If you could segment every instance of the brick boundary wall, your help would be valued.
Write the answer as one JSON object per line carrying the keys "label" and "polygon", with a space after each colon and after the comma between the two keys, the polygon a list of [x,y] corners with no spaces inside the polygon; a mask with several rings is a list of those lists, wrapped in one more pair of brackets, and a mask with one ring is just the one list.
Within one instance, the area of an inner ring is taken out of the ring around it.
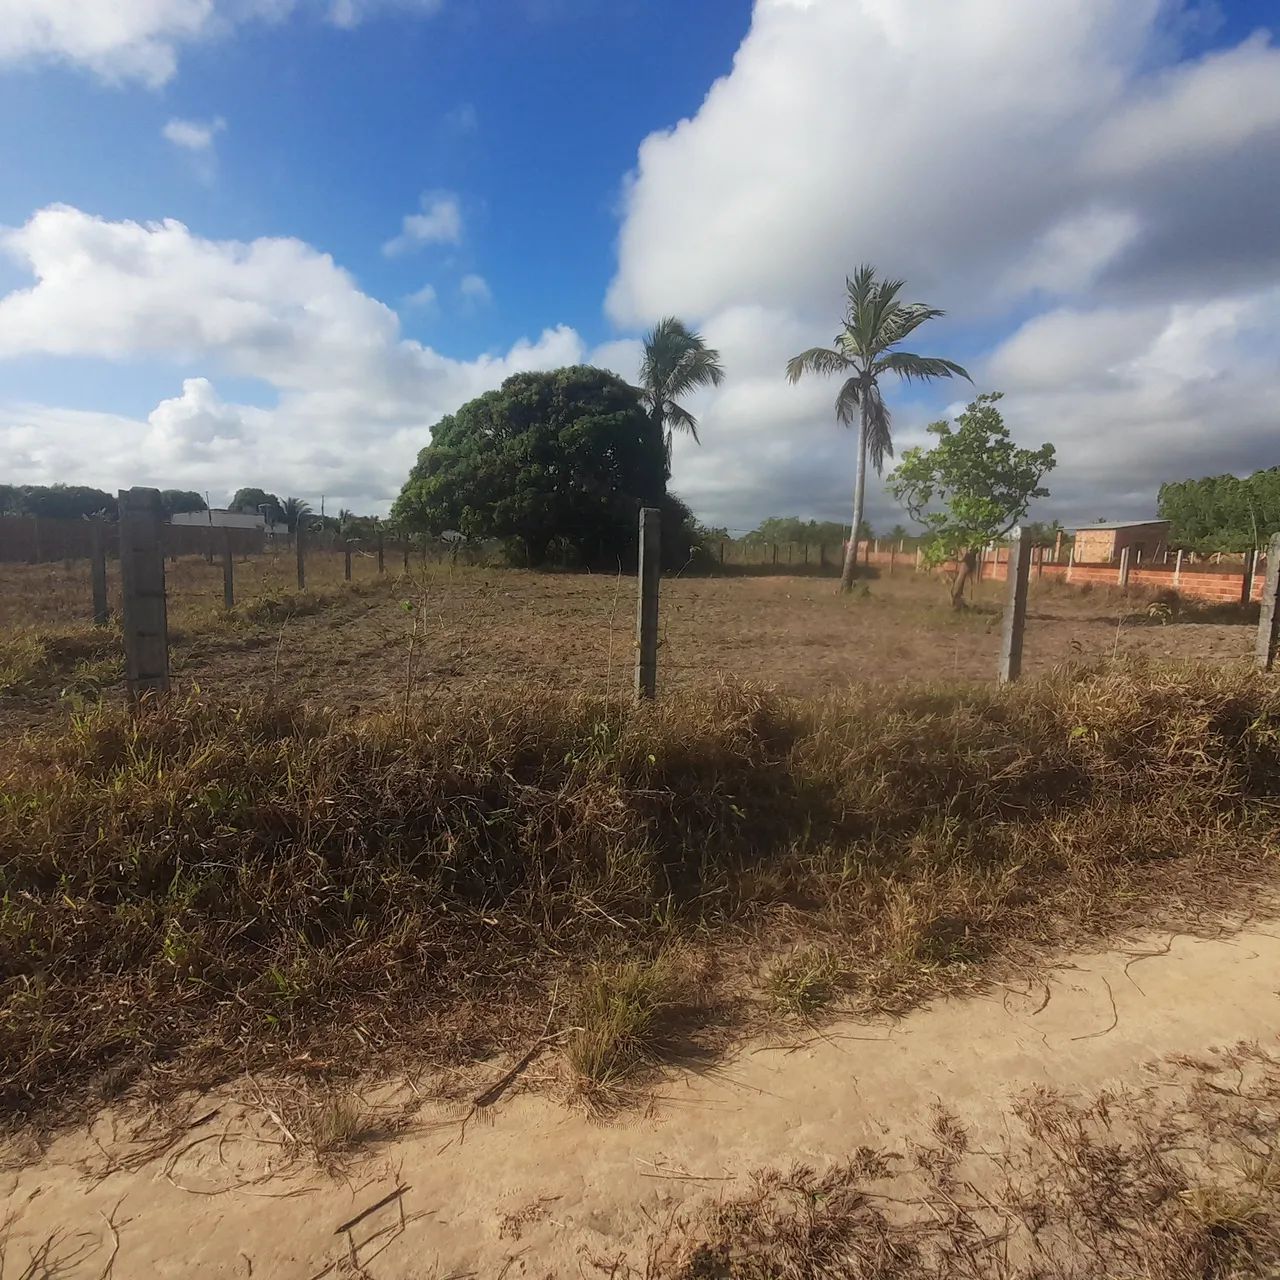
{"label": "brick boundary wall", "polygon": [[[1243,567],[1226,571],[1206,566],[1184,564],[1180,571],[1173,565],[1134,565],[1129,572],[1129,586],[1153,591],[1172,590],[1183,596],[1214,602],[1238,603],[1242,597]],[[1119,587],[1119,563],[1093,564],[1037,563],[1034,554],[1030,570],[1031,581],[1053,579],[1075,586]],[[984,558],[981,568],[981,580],[1007,580],[1007,551],[1002,548]],[[860,546],[860,561],[887,571],[891,561],[891,552],[885,551],[867,553],[864,541]],[[1265,556],[1259,556],[1251,579],[1249,600],[1259,600],[1265,579]],[[914,552],[905,551],[893,557],[895,570],[914,570]]]}

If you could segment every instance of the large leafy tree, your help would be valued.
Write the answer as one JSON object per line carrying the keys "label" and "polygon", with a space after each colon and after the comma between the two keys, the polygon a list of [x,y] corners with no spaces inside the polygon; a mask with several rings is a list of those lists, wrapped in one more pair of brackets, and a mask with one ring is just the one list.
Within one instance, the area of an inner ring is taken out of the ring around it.
{"label": "large leafy tree", "polygon": [[668,317],[661,320],[645,338],[640,377],[643,403],[655,430],[664,443],[667,472],[669,476],[674,430],[687,431],[698,443],[697,422],[693,415],[679,403],[680,399],[699,389],[720,385],[724,376],[718,351],[708,347],[700,334],[689,329],[676,317]]}
{"label": "large leafy tree", "polygon": [[433,429],[431,443],[423,449],[391,511],[391,521],[399,527],[438,535],[453,529],[469,537],[503,539],[519,544],[529,565],[545,562],[554,543],[571,545],[586,562],[613,561],[616,556],[630,556],[636,543],[638,506],[662,504],[666,492],[663,442],[653,429],[637,390],[609,372],[586,365],[545,372],[520,373],[441,420]]}
{"label": "large leafy tree", "polygon": [[10,492],[7,504],[12,513],[54,519],[78,519],[101,515],[116,516],[117,500],[104,491],[93,487],[56,483],[48,486],[38,485],[15,486]]}
{"label": "large leafy tree", "polygon": [[233,496],[229,509],[233,511],[257,514],[266,506],[266,511],[262,512],[269,523],[278,523],[282,518],[282,506],[279,498],[275,495],[259,488],[245,487],[237,490]]}
{"label": "large leafy tree", "polygon": [[[884,402],[879,381],[884,374],[894,374],[908,381],[970,376],[958,363],[895,349],[924,322],[945,313],[922,303],[905,303],[898,300],[904,280],[877,280],[873,266],[862,265],[846,283],[847,301],[843,325],[830,348],[814,347],[789,360],[786,377],[794,384],[806,373],[844,376],[835,406],[837,420],[849,427],[857,417],[859,435],[851,529],[862,530],[868,456],[879,474],[883,470],[884,458],[893,454],[890,412]],[[857,567],[857,537],[849,539],[841,580],[841,589],[850,590]]]}
{"label": "large leafy tree", "polygon": [[1033,499],[1049,495],[1040,482],[1055,464],[1055,447],[1047,442],[1036,451],[1015,446],[996,406],[1001,394],[989,393],[978,396],[959,417],[955,427],[943,419],[927,428],[938,439],[932,448],[909,448],[886,482],[891,493],[927,531],[922,550],[927,564],[956,560],[959,568],[952,582],[952,606],[962,608],[964,588],[975,567],[979,548],[1008,534],[1024,515]]}
{"label": "large leafy tree", "polygon": [[205,500],[197,491],[184,491],[173,489],[166,489],[161,491],[161,503],[163,511],[167,515],[205,511],[208,507]]}

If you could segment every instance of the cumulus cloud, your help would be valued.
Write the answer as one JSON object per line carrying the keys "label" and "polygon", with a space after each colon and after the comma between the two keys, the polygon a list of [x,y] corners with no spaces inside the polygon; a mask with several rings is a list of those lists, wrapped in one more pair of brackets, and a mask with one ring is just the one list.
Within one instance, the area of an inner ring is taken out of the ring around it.
{"label": "cumulus cloud", "polygon": [[226,125],[225,118],[217,117],[208,121],[201,121],[176,118],[171,119],[162,127],[162,135],[165,139],[181,149],[197,153],[205,153],[212,149],[216,135],[225,130]]}
{"label": "cumulus cloud", "polygon": [[[672,312],[701,327],[722,350],[729,376],[722,390],[701,397],[704,448],[677,441],[674,483],[695,506],[733,525],[788,511],[838,518],[848,507],[853,442],[831,420],[835,385],[782,383],[784,360],[802,347],[830,340],[840,315],[844,276],[862,261],[909,281],[908,294],[948,308],[948,319],[920,331],[920,350],[963,360],[983,386],[1005,386],[1009,425],[1028,444],[1051,438],[1060,446],[1053,510],[1069,518],[1134,506],[1150,512],[1160,478],[1219,469],[1228,454],[1243,468],[1274,462],[1253,426],[1261,388],[1280,396],[1280,338],[1251,321],[1280,280],[1275,228],[1280,220],[1280,52],[1264,34],[1192,60],[1171,58],[1170,6],[1159,0],[1048,0],[1029,6],[994,0],[756,0],[750,32],[694,116],[645,139],[623,193],[618,265],[606,302],[617,324],[638,328]],[[948,384],[935,393],[892,391],[900,447],[965,387]],[[1126,432],[1125,471],[1106,466],[1112,430]],[[873,486],[872,518],[892,522],[900,516]],[[1193,333],[1197,344],[1169,354],[1176,333]],[[1208,415],[1197,432],[1189,413]]]}
{"label": "cumulus cloud", "polygon": [[459,294],[464,302],[473,306],[480,306],[485,305],[492,301],[492,291],[484,277],[478,274],[472,273],[463,276],[459,284]]}
{"label": "cumulus cloud", "polygon": [[282,20],[295,10],[313,12],[337,27],[352,27],[378,10],[399,10],[429,14],[439,9],[441,0],[0,0],[0,64],[59,62],[84,69],[111,83],[135,81],[156,88],[174,76],[181,47],[187,44],[224,33],[247,20]]}
{"label": "cumulus cloud", "polygon": [[437,302],[437,291],[433,285],[428,283],[405,298],[405,304],[411,307],[416,307],[429,310],[434,308]]}
{"label": "cumulus cloud", "polygon": [[403,217],[401,233],[383,245],[383,252],[389,256],[395,256],[432,244],[459,244],[464,230],[459,198],[451,192],[430,192],[421,196],[421,212]]}
{"label": "cumulus cloud", "polygon": [[[33,279],[31,285],[0,297],[0,358],[30,354],[158,360],[205,367],[142,420],[106,414],[81,414],[50,406],[0,403],[0,449],[14,477],[31,482],[57,479],[115,485],[155,481],[220,492],[250,482],[304,494],[326,492],[364,510],[386,507],[438,418],[517,371],[581,362],[585,347],[575,331],[562,326],[469,361],[454,360],[402,335],[395,312],[363,292],[329,256],[296,239],[213,241],[198,236],[180,222],[113,222],[68,206],[51,206],[0,237],[0,244]],[[219,373],[251,379],[261,388],[261,403],[230,403],[215,389]]]}
{"label": "cumulus cloud", "polygon": [[207,121],[176,118],[170,119],[162,128],[162,136],[184,154],[195,176],[202,182],[212,183],[216,175],[217,161],[215,146],[215,137],[226,129],[226,120],[219,116]]}

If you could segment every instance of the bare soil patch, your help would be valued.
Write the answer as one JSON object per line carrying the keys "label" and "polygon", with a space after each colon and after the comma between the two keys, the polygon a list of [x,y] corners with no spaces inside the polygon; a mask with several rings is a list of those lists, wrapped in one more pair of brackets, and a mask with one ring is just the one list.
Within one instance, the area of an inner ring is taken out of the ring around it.
{"label": "bare soil patch", "polygon": [[[348,1095],[367,1118],[396,1119],[352,1142],[339,1166],[298,1132],[296,1114],[248,1081],[191,1101],[183,1121],[105,1113],[40,1149],[11,1147],[2,1275],[114,1276],[116,1280],[172,1275],[307,1277],[553,1276],[672,1277],[1085,1277],[1137,1274],[1157,1280],[1268,1276],[1280,1262],[1280,1055],[1276,1032],[1280,938],[1266,919],[1233,936],[1144,935],[1112,951],[1069,954],[1042,974],[891,1020],[837,1022],[748,1042],[712,1070],[669,1070],[642,1107],[601,1122],[544,1091],[553,1063],[542,1062],[479,1115],[468,1098],[441,1101],[424,1077]],[[500,1077],[510,1063],[496,1060],[478,1079]]]}

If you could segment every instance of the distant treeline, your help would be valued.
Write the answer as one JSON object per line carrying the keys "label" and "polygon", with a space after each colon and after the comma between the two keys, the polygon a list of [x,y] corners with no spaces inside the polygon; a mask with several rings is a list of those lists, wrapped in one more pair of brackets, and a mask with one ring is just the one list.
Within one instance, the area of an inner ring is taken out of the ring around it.
{"label": "distant treeline", "polygon": [[1170,544],[1201,553],[1238,552],[1264,545],[1280,528],[1280,467],[1258,471],[1243,479],[1232,474],[1162,484],[1159,491],[1158,512],[1161,517],[1170,521]]}
{"label": "distant treeline", "polygon": [[[779,544],[842,545],[848,536],[849,525],[831,521],[802,520],[798,517],[773,517],[762,521],[757,528],[735,539],[726,528],[712,528],[705,531],[708,540],[736,541],[753,545],[774,543]],[[885,545],[902,543],[911,548],[925,540],[921,531],[912,532],[900,523],[877,531],[870,522],[863,520],[859,535],[860,540],[879,540]],[[1053,547],[1060,537],[1065,545],[1071,543],[1071,537],[1058,521],[1051,523],[1031,523],[1028,527],[1032,545]]]}
{"label": "distant treeline", "polygon": [[[112,495],[95,487],[63,484],[44,485],[18,485],[0,484],[0,515],[27,516],[54,519],[77,519],[103,517],[114,520],[117,515],[117,499]],[[197,492],[170,489],[162,491],[162,501],[166,515],[206,510],[206,502]]]}

